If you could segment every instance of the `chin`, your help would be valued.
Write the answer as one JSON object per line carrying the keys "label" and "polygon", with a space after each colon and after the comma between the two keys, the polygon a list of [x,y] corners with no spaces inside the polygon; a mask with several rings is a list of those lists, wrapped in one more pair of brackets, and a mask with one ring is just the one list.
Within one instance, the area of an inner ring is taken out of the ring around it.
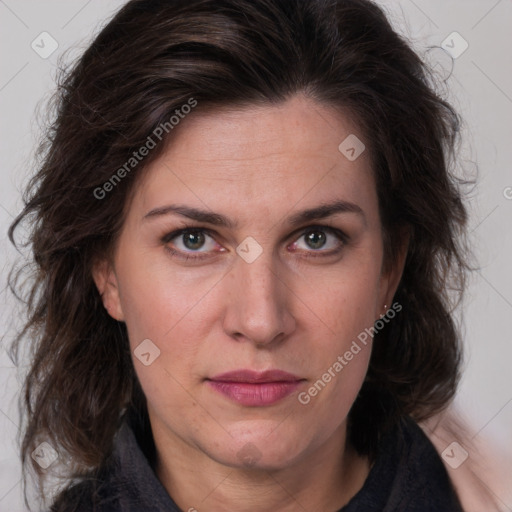
{"label": "chin", "polygon": [[232,434],[232,442],[221,451],[219,446],[210,451],[210,457],[221,463],[232,467],[271,471],[281,469],[291,465],[306,451],[307,447],[304,443],[304,436],[291,437],[285,430],[281,435],[274,434],[270,437],[268,429],[264,431],[253,431],[249,434],[236,436]]}

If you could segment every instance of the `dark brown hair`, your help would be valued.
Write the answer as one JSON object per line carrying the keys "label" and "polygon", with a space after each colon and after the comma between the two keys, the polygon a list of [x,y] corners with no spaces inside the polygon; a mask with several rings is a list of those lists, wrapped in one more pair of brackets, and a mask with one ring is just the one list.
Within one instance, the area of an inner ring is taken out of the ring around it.
{"label": "dark brown hair", "polygon": [[59,82],[54,120],[41,147],[41,165],[25,193],[25,207],[9,230],[11,242],[20,223],[28,224],[33,258],[29,286],[23,293],[16,278],[11,285],[24,294],[29,319],[12,348],[17,355],[21,340],[29,338],[33,350],[23,398],[26,420],[22,450],[23,464],[44,473],[29,455],[39,441],[47,440],[68,463],[69,478],[91,473],[104,463],[125,410],[134,409],[144,416],[145,402],[133,368],[125,326],[107,315],[91,275],[92,263],[109,252],[123,222],[124,208],[137,176],[160,154],[166,144],[159,143],[138,166],[111,187],[107,196],[98,199],[94,191],[102,187],[173,113],[192,98],[197,102],[195,113],[207,108],[280,103],[298,93],[354,114],[373,162],[385,243],[385,264],[393,264],[405,228],[411,233],[405,268],[395,299],[404,309],[375,336],[368,376],[349,415],[349,438],[359,452],[374,457],[381,433],[405,414],[421,421],[445,407],[455,393],[460,361],[459,335],[451,315],[450,290],[462,292],[467,264],[463,236],[467,216],[457,181],[450,169],[460,121],[451,106],[434,90],[428,68],[391,26],[380,8],[366,0],[132,0],[121,9]]}

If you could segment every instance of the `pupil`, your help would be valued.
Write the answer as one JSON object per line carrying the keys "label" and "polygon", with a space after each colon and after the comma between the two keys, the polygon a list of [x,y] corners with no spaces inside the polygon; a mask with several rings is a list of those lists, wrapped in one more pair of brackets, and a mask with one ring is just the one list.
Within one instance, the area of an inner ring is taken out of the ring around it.
{"label": "pupil", "polygon": [[201,247],[203,245],[204,241],[204,236],[202,233],[198,232],[191,232],[184,235],[185,238],[184,241],[185,246],[190,249],[197,249]]}
{"label": "pupil", "polygon": [[307,242],[311,247],[316,249],[320,248],[324,245],[326,236],[325,233],[318,231],[314,231],[316,232],[311,232],[307,234]]}

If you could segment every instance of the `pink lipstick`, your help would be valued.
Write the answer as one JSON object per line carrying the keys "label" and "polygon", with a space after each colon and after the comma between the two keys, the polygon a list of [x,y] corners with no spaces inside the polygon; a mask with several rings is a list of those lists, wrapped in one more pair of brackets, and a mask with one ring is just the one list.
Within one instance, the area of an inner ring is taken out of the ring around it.
{"label": "pink lipstick", "polygon": [[262,372],[257,372],[250,370],[238,370],[218,375],[207,380],[208,384],[214,389],[228,398],[242,405],[249,406],[267,406],[275,403],[294,392],[300,385],[305,380],[290,373],[279,370],[270,370]]}

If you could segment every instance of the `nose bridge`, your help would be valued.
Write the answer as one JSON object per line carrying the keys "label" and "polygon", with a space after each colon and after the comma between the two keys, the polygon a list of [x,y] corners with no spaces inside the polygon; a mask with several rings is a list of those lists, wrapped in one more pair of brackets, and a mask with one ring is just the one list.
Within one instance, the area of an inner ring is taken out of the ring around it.
{"label": "nose bridge", "polygon": [[240,262],[238,266],[242,283],[245,283],[247,297],[252,297],[257,303],[258,309],[265,305],[270,308],[273,302],[278,302],[279,280],[275,269],[271,257],[266,257],[262,256],[252,263]]}
{"label": "nose bridge", "polygon": [[283,333],[287,333],[292,327],[292,319],[287,307],[286,288],[279,275],[271,253],[264,252],[250,263],[241,258],[236,261],[231,280],[232,292],[230,294],[232,298],[227,315],[226,329],[233,335],[242,336],[260,344],[268,343]]}

